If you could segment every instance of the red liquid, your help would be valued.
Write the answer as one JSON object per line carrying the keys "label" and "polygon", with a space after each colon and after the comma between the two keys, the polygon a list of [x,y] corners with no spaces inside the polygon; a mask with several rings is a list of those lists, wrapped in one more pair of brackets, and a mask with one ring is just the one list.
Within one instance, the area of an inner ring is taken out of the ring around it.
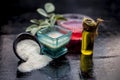
{"label": "red liquid", "polygon": [[81,32],[77,33],[79,32],[76,33],[72,32],[72,36],[71,39],[74,40],[81,40],[82,38],[82,33]]}
{"label": "red liquid", "polygon": [[65,21],[58,22],[58,24],[65,28],[66,28],[72,31],[72,35],[71,40],[81,40],[82,36],[82,32],[83,28],[82,25],[82,21],[78,19],[67,19],[69,20]]}

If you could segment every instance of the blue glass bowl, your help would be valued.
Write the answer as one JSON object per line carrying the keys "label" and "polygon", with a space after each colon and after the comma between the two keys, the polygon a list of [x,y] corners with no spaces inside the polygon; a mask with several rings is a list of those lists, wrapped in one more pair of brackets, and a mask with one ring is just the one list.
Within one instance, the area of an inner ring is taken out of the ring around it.
{"label": "blue glass bowl", "polygon": [[37,37],[39,41],[43,46],[42,49],[42,53],[49,56],[53,58],[57,58],[61,56],[66,53],[67,53],[67,48],[65,46],[70,40],[72,31],[71,33],[71,31],[56,25],[56,26],[49,28],[45,28],[37,32]]}

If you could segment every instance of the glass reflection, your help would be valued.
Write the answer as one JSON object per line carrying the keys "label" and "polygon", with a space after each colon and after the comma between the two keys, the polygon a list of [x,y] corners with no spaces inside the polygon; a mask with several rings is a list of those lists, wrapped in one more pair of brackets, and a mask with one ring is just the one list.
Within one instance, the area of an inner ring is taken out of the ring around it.
{"label": "glass reflection", "polygon": [[93,64],[92,55],[87,55],[81,54],[80,61],[80,68],[81,72],[80,77],[82,80],[95,80],[93,73]]}
{"label": "glass reflection", "polygon": [[66,59],[63,55],[62,57],[60,57],[54,60],[47,66],[41,69],[40,68],[40,73],[44,74],[54,79],[57,79],[55,78],[59,79],[63,78],[61,79],[67,79],[65,78],[69,79],[70,71],[70,65],[68,59],[67,61],[67,57]]}
{"label": "glass reflection", "polygon": [[[38,78],[43,77],[40,79],[45,80],[67,80],[65,79],[70,80],[71,76],[70,75],[71,73],[70,72],[71,70],[69,61],[65,56],[65,55],[60,57],[56,59],[55,58],[52,62],[51,61],[49,65],[45,66],[45,67],[38,70],[37,70],[30,72],[23,73],[18,71],[15,73],[17,73],[16,77],[17,79],[21,79],[21,78],[25,80],[29,80],[30,78],[30,80],[34,79],[34,77],[38,76]],[[18,65],[21,64],[21,60],[20,62],[19,60]]]}

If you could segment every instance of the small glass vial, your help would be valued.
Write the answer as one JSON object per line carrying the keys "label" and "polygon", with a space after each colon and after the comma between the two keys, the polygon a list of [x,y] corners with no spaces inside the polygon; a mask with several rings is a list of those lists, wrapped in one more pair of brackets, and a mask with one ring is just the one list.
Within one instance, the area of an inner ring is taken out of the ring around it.
{"label": "small glass vial", "polygon": [[93,53],[94,40],[96,36],[98,33],[97,29],[98,31],[98,26],[103,20],[99,18],[98,18],[96,22],[92,19],[90,18],[84,18],[83,21],[82,25],[83,25],[82,39],[81,53],[85,55],[92,55]]}

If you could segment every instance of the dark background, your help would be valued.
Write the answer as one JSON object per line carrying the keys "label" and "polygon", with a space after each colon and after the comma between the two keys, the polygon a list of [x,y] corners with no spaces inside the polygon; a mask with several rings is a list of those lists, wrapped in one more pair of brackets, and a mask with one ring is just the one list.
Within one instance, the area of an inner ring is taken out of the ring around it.
{"label": "dark background", "polygon": [[[47,2],[52,2],[56,7],[56,13],[77,13],[86,15],[91,17],[94,18],[100,17],[104,19],[108,19],[109,17],[109,20],[114,19],[119,22],[120,20],[120,0],[2,0],[0,1],[1,5],[1,9],[2,8],[0,12],[0,23],[1,29],[0,33],[3,34],[7,34],[18,33],[24,30],[25,27],[29,25],[29,21],[30,19],[35,18],[39,18],[41,17],[36,11],[37,8],[42,7],[43,9],[44,4]],[[21,23],[23,24],[25,23],[28,22],[28,24],[22,25],[21,26],[17,25]],[[18,29],[16,28],[21,28],[21,30],[15,31],[12,29]],[[12,25],[11,27],[9,26]]]}

